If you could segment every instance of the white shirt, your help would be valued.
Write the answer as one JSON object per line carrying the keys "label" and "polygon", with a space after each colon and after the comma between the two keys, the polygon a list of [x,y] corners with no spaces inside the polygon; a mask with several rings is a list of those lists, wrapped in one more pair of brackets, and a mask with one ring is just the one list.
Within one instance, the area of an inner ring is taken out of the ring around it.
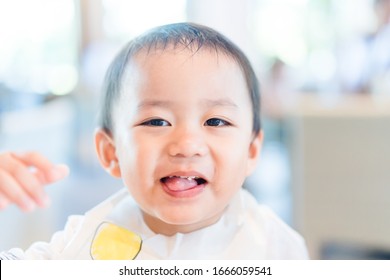
{"label": "white shirt", "polygon": [[150,230],[143,220],[140,210],[126,190],[121,190],[82,216],[70,216],[64,230],[54,234],[49,243],[37,242],[33,244],[24,252],[19,249],[12,249],[7,252],[0,253],[0,259],[91,259],[90,248],[97,229],[102,223],[108,221],[139,234],[142,239],[142,248],[136,258],[141,260],[154,259],[254,259],[307,259],[308,255],[304,240],[301,236],[282,221],[268,208],[258,204],[254,197],[244,190],[240,191],[234,198],[219,221],[208,227],[186,234],[178,233],[172,236],[157,234]]}

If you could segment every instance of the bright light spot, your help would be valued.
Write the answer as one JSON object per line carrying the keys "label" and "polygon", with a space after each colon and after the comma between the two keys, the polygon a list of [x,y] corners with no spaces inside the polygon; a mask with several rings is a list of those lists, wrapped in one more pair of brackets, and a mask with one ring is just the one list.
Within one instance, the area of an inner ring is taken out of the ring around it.
{"label": "bright light spot", "polygon": [[77,71],[75,67],[71,65],[60,65],[53,68],[48,78],[48,85],[49,91],[56,95],[64,95],[69,93],[76,87],[78,80],[78,75]]}
{"label": "bright light spot", "polygon": [[[283,3],[270,1],[259,9],[256,24],[257,29],[256,33],[259,47],[263,53],[271,57],[278,57],[286,63],[292,66],[297,66],[303,63],[304,59],[307,54],[307,49],[303,29],[304,31],[303,9],[300,5],[289,5],[285,2]],[[306,1],[297,1],[301,3]],[[291,0],[290,2],[296,2]]]}
{"label": "bright light spot", "polygon": [[[11,0],[13,1],[0,0],[0,36],[1,40],[0,49],[0,82],[6,84],[16,91],[40,93],[44,93],[48,91],[48,76],[56,75],[50,70],[60,68],[65,64],[74,64],[77,55],[75,44],[76,36],[74,31],[75,23],[75,2],[68,0]],[[55,88],[63,88],[55,91],[60,93],[67,90],[66,89],[71,84],[70,80],[66,82],[67,86],[63,85],[59,87],[53,84],[59,85],[59,82],[52,82],[56,79],[52,78],[50,84]],[[46,71],[49,67],[50,71]]]}
{"label": "bright light spot", "polygon": [[112,37],[119,36],[126,34],[126,41],[129,39],[128,36],[134,36],[138,35],[146,30],[162,24],[172,23],[181,21],[185,21],[186,9],[186,0],[171,0],[167,1],[155,0],[131,1],[125,0],[104,0],[103,3],[106,14],[104,21],[104,27],[107,34]]}

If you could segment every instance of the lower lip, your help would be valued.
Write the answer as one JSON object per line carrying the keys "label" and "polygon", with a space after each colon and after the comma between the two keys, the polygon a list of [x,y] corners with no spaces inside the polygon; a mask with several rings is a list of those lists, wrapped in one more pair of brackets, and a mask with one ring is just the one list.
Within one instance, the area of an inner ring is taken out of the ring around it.
{"label": "lower lip", "polygon": [[170,189],[164,184],[162,182],[162,188],[165,192],[166,193],[172,197],[179,198],[189,198],[194,197],[202,193],[205,188],[207,184],[198,185],[192,188],[184,190],[179,191],[175,191]]}

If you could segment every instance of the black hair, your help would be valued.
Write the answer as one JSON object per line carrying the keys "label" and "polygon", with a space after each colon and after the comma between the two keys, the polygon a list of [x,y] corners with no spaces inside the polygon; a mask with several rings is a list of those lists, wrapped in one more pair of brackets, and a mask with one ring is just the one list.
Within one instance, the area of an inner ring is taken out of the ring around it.
{"label": "black hair", "polygon": [[106,75],[103,90],[103,101],[100,119],[100,125],[106,132],[111,134],[113,129],[112,111],[114,102],[119,98],[123,76],[130,61],[135,55],[141,51],[165,50],[168,47],[183,47],[195,52],[203,48],[223,53],[234,59],[239,65],[243,72],[251,99],[253,115],[253,132],[255,136],[261,131],[260,110],[260,100],[259,85],[254,71],[248,59],[242,51],[232,42],[223,35],[216,31],[208,27],[192,23],[175,23],[154,28],[130,41],[118,54],[114,59],[108,69]]}

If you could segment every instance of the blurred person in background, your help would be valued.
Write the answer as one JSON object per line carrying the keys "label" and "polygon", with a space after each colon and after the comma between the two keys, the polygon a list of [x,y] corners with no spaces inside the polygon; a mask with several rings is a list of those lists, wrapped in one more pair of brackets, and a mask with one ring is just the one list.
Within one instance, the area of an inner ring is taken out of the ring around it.
{"label": "blurred person in background", "polygon": [[343,48],[339,54],[340,56],[340,76],[342,89],[351,92],[379,94],[389,92],[390,88],[390,0],[374,0],[373,7],[376,18],[376,28],[373,32],[360,38]]}

